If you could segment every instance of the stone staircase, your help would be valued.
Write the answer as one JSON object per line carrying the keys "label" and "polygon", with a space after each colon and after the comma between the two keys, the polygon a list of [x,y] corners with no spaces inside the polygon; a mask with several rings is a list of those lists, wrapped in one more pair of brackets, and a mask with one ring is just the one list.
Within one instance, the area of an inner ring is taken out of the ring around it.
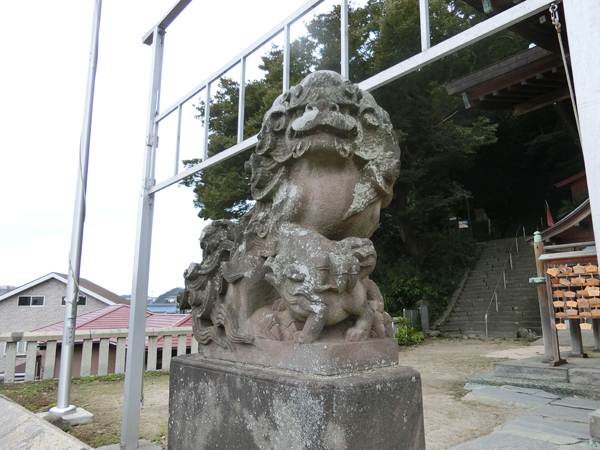
{"label": "stone staircase", "polygon": [[[541,323],[536,286],[528,282],[530,277],[536,276],[535,258],[533,249],[522,236],[518,240],[519,253],[513,246],[513,270],[508,262],[506,268],[506,290],[501,279],[497,292],[498,296],[498,313],[493,302],[488,313],[488,332],[490,338],[502,337],[507,338],[516,338],[519,328],[526,328],[541,336]],[[480,257],[475,267],[471,271],[450,314],[437,329],[449,336],[463,335],[485,337],[485,314],[508,255],[513,238],[479,243]]]}

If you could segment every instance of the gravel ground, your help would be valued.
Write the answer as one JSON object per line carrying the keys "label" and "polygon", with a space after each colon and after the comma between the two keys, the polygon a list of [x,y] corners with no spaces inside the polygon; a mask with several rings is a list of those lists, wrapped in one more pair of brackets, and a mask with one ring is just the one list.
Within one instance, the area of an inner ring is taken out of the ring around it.
{"label": "gravel ground", "polygon": [[[425,341],[417,347],[400,348],[399,364],[413,367],[421,373],[422,381],[426,442],[428,450],[441,450],[491,433],[495,427],[528,413],[528,409],[500,406],[492,406],[462,400],[467,392],[464,388],[466,377],[492,371],[494,362],[531,356],[543,352],[543,347],[530,345],[516,341],[485,341],[474,339],[451,339],[433,338]],[[112,444],[119,441],[123,395],[123,380],[95,380],[73,384],[71,402],[84,408],[96,415],[94,424],[72,427],[70,433],[93,446]],[[141,410],[140,437],[154,442],[163,448],[167,447],[168,390],[169,373],[146,374],[144,385],[144,405]],[[55,393],[51,389],[41,395],[54,398]],[[17,396],[16,401],[26,401]]]}
{"label": "gravel ground", "polygon": [[516,341],[485,341],[474,339],[428,339],[419,346],[410,348],[400,348],[399,364],[413,367],[421,373],[422,380],[426,444],[428,450],[442,450],[491,433],[495,427],[528,413],[528,409],[511,406],[490,406],[474,402],[463,402],[462,399],[467,392],[464,387],[467,376],[492,371],[495,362],[532,356],[543,351],[543,347],[534,346]]}

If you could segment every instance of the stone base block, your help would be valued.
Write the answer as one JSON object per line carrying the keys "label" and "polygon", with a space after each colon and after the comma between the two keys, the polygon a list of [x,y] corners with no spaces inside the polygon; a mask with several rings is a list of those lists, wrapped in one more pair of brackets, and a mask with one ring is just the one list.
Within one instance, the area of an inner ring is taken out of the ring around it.
{"label": "stone base block", "polygon": [[68,414],[60,415],[53,415],[48,412],[37,413],[36,415],[47,420],[52,423],[53,419],[57,420],[61,419],[70,425],[77,425],[93,423],[94,421],[94,415],[83,408],[77,407],[74,411]]}
{"label": "stone base block", "polygon": [[533,380],[538,380],[554,382],[569,382],[569,370],[568,365],[563,365],[556,367],[550,367],[546,364],[541,364],[541,358],[536,357],[518,360],[508,361],[494,364],[494,375],[498,377],[513,378],[519,378]]}
{"label": "stone base block", "polygon": [[592,438],[596,440],[596,442],[600,441],[600,409],[589,413],[589,420],[590,434]]}
{"label": "stone base block", "polygon": [[320,375],[335,375],[389,366],[398,365],[398,341],[394,337],[384,339],[371,339],[359,342],[350,342],[343,340],[323,340],[308,344],[296,344],[286,341],[282,342],[263,339],[257,339],[252,345],[240,346],[232,350],[223,348],[213,343],[206,346],[201,346],[200,350],[207,359],[214,359],[245,363]]}
{"label": "stone base block", "polygon": [[569,382],[576,384],[584,384],[589,385],[600,386],[600,370],[596,369],[588,368],[573,368],[569,370]]}
{"label": "stone base block", "polygon": [[321,376],[247,364],[205,359],[199,355],[189,355],[174,358],[171,363],[169,415],[169,450],[209,449],[246,450],[260,449],[287,450],[362,450],[371,448],[416,450],[425,449],[420,373],[411,368],[402,366],[393,366],[334,376]]}

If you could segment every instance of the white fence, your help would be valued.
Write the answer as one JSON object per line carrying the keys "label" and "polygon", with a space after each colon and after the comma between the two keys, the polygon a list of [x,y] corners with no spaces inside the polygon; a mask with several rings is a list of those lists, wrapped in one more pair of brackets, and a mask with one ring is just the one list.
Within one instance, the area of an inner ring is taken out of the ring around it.
{"label": "white fence", "polygon": [[[19,380],[29,381],[54,378],[55,370],[58,366],[57,359],[63,337],[62,332],[17,332],[0,334],[0,343],[5,343],[4,384],[13,383]],[[75,338],[77,350],[80,354],[80,358],[76,358],[74,364],[80,359],[79,376],[90,376],[94,371],[99,375],[125,372],[126,350],[126,341],[129,329],[113,329],[111,330],[92,330],[76,331]],[[198,352],[198,344],[192,334],[192,327],[173,327],[171,328],[147,328],[145,334],[147,338],[145,370],[155,372],[160,365],[160,370],[169,370],[172,353],[178,355]],[[19,343],[27,343],[24,355],[18,355],[17,350]],[[25,363],[25,370],[19,373],[16,368]],[[39,349],[45,347],[42,359]],[[172,351],[161,351],[164,347]]]}

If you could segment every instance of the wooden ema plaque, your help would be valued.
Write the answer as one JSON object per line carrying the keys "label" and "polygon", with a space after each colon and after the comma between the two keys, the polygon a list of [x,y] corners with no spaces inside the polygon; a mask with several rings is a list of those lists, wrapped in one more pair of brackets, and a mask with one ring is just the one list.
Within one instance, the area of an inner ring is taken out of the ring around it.
{"label": "wooden ema plaque", "polygon": [[600,279],[597,262],[585,265],[579,264],[574,265],[564,264],[557,267],[550,267],[547,271],[551,281],[554,312],[557,329],[567,329],[565,319],[580,319],[580,329],[592,329],[591,319],[595,317],[600,318]]}

